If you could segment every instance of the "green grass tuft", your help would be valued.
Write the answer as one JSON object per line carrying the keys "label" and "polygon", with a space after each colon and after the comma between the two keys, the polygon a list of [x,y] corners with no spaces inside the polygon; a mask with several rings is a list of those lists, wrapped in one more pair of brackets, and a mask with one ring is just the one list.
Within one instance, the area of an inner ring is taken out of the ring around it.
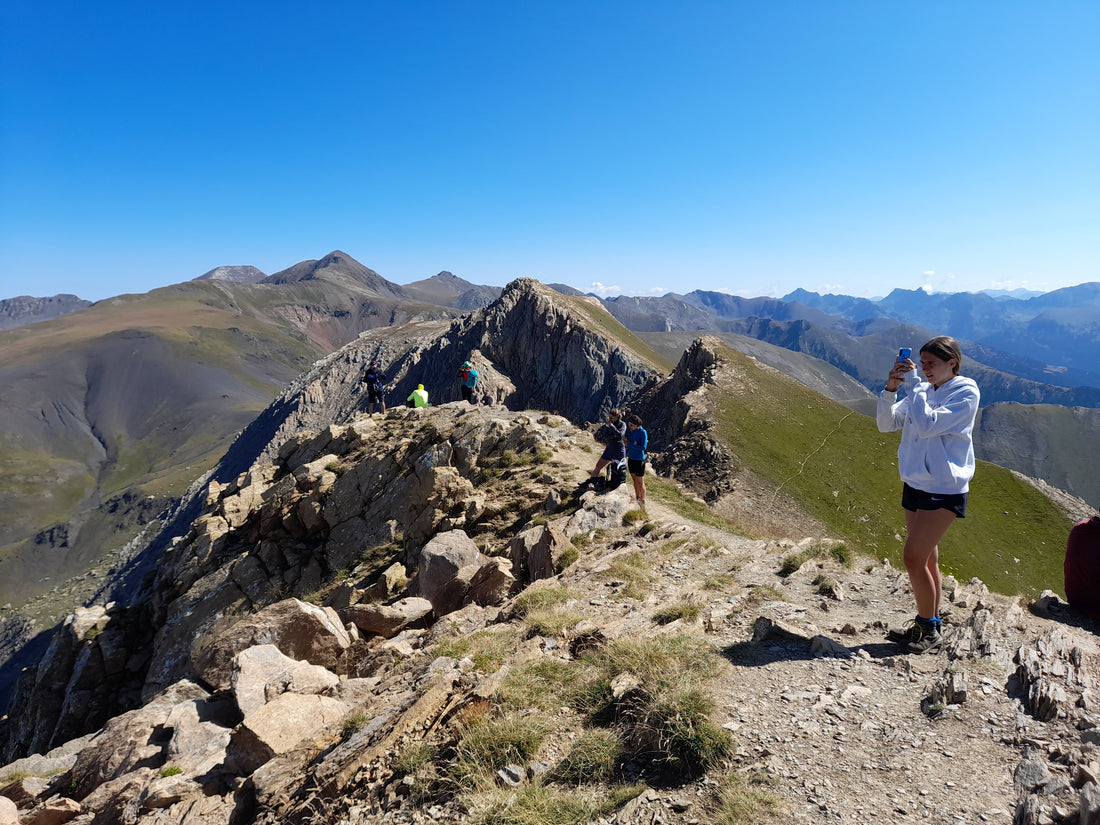
{"label": "green grass tuft", "polygon": [[693,622],[699,619],[701,608],[699,604],[692,600],[683,600],[675,604],[664,607],[653,614],[652,619],[656,624],[665,625],[677,620],[683,620],[687,622]]}

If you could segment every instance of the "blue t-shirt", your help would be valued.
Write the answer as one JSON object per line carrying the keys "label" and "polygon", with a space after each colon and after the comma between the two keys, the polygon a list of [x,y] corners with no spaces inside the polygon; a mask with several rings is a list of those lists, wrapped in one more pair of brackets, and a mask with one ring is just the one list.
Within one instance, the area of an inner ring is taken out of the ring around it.
{"label": "blue t-shirt", "polygon": [[646,461],[646,450],[648,443],[648,435],[644,428],[639,426],[635,428],[629,428],[627,435],[627,457],[632,460],[641,461]]}

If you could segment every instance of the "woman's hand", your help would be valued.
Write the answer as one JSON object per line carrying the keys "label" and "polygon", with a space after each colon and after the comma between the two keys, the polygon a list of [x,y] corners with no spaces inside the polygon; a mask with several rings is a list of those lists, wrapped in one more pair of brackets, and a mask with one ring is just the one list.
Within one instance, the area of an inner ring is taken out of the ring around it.
{"label": "woman's hand", "polygon": [[916,364],[910,359],[896,361],[889,374],[885,389],[889,392],[896,392],[901,383],[904,381],[905,374],[916,369]]}

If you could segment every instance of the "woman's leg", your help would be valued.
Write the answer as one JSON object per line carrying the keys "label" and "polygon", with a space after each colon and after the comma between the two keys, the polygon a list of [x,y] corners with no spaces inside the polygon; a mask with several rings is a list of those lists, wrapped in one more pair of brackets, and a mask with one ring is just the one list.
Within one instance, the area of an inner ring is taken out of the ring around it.
{"label": "woman's leg", "polygon": [[601,458],[599,459],[595,468],[592,472],[590,478],[595,479],[599,477],[601,473],[605,466],[609,463],[608,459]]}
{"label": "woman's leg", "polygon": [[645,488],[644,477],[636,474],[631,474],[632,481],[637,501],[644,508],[645,506],[646,492]]}
{"label": "woman's leg", "polygon": [[918,615],[924,618],[931,618],[938,615],[942,577],[938,565],[938,543],[958,516],[948,509],[929,510],[905,511],[907,535],[904,551],[904,563],[909,576],[916,603]]}

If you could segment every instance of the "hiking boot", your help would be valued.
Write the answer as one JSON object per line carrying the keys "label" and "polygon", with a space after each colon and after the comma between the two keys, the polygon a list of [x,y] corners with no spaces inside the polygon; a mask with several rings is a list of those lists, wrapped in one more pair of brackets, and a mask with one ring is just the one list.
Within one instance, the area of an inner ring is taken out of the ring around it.
{"label": "hiking boot", "polygon": [[942,633],[939,625],[932,623],[926,623],[913,619],[903,628],[889,628],[886,638],[909,652],[922,653],[942,644]]}
{"label": "hiking boot", "polygon": [[910,628],[910,637],[906,647],[909,652],[919,654],[931,652],[940,648],[943,642],[943,637],[940,626],[936,624],[926,624],[914,621],[914,626]]}

